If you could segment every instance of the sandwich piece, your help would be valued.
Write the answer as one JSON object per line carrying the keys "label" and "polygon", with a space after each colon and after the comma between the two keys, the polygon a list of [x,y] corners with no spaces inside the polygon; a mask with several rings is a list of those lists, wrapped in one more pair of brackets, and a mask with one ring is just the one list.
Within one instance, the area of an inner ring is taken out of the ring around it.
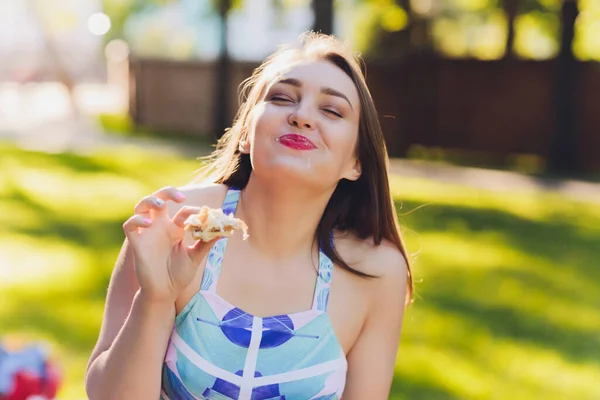
{"label": "sandwich piece", "polygon": [[191,231],[193,239],[199,240],[207,242],[220,237],[231,237],[235,231],[242,231],[244,241],[248,237],[246,224],[241,220],[234,217],[233,214],[229,215],[224,214],[222,209],[213,209],[203,205],[199,213],[195,214],[189,216],[184,223],[186,231]]}

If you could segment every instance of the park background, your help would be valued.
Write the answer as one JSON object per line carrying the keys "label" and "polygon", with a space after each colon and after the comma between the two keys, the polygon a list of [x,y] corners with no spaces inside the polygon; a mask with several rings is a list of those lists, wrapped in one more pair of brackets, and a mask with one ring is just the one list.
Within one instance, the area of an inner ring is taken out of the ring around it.
{"label": "park background", "polygon": [[84,399],[84,368],[99,331],[108,281],[123,237],[121,226],[139,198],[165,185],[185,184],[225,127],[229,126],[237,105],[237,85],[279,44],[291,41],[307,28],[334,33],[351,44],[366,58],[367,78],[380,114],[391,159],[391,184],[414,267],[416,292],[414,304],[407,311],[390,399],[600,399],[600,63],[600,0],[2,0],[0,8],[0,337],[9,346],[43,341],[61,367],[65,376],[58,400]]}

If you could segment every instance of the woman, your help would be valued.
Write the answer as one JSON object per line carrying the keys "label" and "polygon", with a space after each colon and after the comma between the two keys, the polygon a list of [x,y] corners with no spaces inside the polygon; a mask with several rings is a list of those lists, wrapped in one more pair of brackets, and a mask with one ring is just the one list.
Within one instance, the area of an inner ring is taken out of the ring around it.
{"label": "woman", "polygon": [[[357,60],[332,37],[307,33],[298,47],[284,47],[266,60],[246,83],[242,105],[232,128],[226,132],[202,173],[212,184],[194,184],[180,189],[164,188],[139,201],[124,228],[127,237],[111,278],[102,329],[89,363],[86,378],[86,389],[90,399],[339,399],[387,399],[391,385],[405,304],[411,295],[412,282],[388,184],[386,150],[376,111]],[[194,242],[182,230],[185,219],[204,205],[233,213],[247,224],[249,237],[246,241],[239,234],[210,243]]]}

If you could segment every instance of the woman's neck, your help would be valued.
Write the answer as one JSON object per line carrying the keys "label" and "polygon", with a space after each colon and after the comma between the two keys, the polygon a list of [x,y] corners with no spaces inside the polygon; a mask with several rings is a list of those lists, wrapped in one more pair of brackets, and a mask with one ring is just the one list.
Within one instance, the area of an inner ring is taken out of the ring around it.
{"label": "woman's neck", "polygon": [[264,256],[282,261],[305,252],[310,252],[315,242],[315,232],[332,193],[317,194],[313,191],[296,186],[284,186],[279,183],[258,181],[252,174],[248,183],[242,192],[237,214],[248,226],[249,240],[256,249]]}

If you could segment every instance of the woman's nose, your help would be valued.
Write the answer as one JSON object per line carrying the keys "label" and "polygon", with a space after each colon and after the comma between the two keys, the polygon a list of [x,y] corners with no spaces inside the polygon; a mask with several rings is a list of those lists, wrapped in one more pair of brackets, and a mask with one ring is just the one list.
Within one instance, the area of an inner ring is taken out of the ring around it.
{"label": "woman's nose", "polygon": [[288,121],[291,125],[298,128],[307,129],[313,129],[315,125],[314,120],[309,109],[307,111],[306,107],[300,106],[294,110],[289,116]]}

